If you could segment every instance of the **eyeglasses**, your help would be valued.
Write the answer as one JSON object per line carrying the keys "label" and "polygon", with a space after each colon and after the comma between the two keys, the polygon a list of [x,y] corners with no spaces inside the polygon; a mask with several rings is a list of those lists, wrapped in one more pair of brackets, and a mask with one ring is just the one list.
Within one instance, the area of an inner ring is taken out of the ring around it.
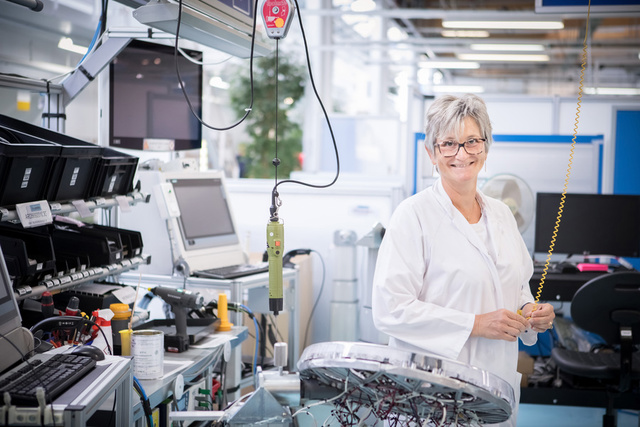
{"label": "eyeglasses", "polygon": [[477,155],[482,153],[484,148],[484,144],[487,139],[481,138],[472,138],[462,143],[455,141],[444,141],[436,144],[441,153],[445,157],[452,157],[456,155],[459,151],[460,147],[464,147],[467,154],[472,155]]}

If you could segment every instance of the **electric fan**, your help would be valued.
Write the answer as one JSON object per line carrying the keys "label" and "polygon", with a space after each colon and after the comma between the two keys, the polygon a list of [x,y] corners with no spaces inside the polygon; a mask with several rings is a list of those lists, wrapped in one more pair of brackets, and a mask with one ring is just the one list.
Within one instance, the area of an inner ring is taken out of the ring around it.
{"label": "electric fan", "polygon": [[530,187],[523,179],[511,174],[498,174],[488,179],[481,187],[483,193],[488,196],[502,201],[509,207],[516,220],[520,234],[524,233],[530,225],[532,221],[534,212],[534,195]]}

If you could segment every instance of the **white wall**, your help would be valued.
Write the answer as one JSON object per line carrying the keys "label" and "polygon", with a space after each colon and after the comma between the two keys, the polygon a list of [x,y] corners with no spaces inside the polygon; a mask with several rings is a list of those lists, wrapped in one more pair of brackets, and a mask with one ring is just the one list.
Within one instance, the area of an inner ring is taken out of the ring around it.
{"label": "white wall", "polygon": [[[315,189],[293,184],[282,184],[278,188],[282,204],[278,214],[284,222],[284,251],[306,248],[319,252],[326,267],[324,290],[312,321],[309,343],[329,340],[330,306],[332,295],[332,269],[335,263],[334,254],[334,232],[341,230],[353,230],[360,239],[370,231],[377,222],[387,224],[393,210],[404,194],[400,180],[382,181],[373,178],[367,179],[345,177],[334,186],[324,189]],[[230,180],[227,185],[240,239],[245,243],[249,252],[262,253],[266,248],[266,226],[269,220],[270,195],[274,184],[272,180]],[[315,301],[319,294],[322,281],[322,265],[316,253],[312,253],[313,265],[313,284],[301,284],[312,288],[299,289],[301,295],[307,295]],[[330,182],[323,178],[299,176],[301,180],[318,184]],[[358,272],[364,271],[364,256],[359,256]],[[358,248],[359,253],[365,253],[364,248]],[[302,317],[311,313],[300,313]]]}

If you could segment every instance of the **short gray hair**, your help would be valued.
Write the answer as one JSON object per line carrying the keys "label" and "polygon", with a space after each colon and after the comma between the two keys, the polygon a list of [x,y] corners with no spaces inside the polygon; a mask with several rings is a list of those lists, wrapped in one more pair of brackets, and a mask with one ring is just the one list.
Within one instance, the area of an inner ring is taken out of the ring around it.
{"label": "short gray hair", "polygon": [[451,132],[455,132],[461,128],[465,118],[470,117],[475,120],[480,130],[482,138],[486,138],[485,147],[485,152],[488,152],[492,141],[492,127],[485,103],[479,96],[472,94],[466,94],[459,97],[451,95],[442,96],[436,99],[431,105],[426,113],[425,136],[425,146],[430,153],[434,154],[435,143],[438,138]]}

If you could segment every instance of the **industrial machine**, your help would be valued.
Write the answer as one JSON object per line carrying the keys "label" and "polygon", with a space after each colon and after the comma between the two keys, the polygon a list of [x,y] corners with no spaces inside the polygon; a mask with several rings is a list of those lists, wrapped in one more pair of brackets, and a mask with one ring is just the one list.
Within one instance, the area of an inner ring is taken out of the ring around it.
{"label": "industrial machine", "polygon": [[514,392],[509,384],[500,378],[481,369],[450,360],[444,360],[382,345],[346,342],[316,343],[306,348],[297,364],[299,373],[289,373],[282,370],[286,363],[286,344],[279,342],[275,349],[276,371],[259,372],[256,382],[256,391],[236,401],[225,411],[172,412],[169,417],[173,420],[213,420],[220,426],[248,426],[252,425],[281,426],[293,425],[293,418],[302,413],[308,414],[308,409],[318,404],[333,404],[332,416],[343,426],[361,425],[365,422],[387,421],[391,426],[399,423],[403,425],[444,425],[475,426],[503,422],[511,416],[515,402]]}

